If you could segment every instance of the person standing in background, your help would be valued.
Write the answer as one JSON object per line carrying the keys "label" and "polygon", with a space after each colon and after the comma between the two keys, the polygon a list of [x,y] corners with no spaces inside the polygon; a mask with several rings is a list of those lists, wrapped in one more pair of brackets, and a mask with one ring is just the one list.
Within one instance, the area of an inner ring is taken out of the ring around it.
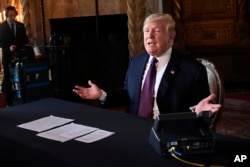
{"label": "person standing in background", "polygon": [[26,46],[29,45],[29,41],[27,36],[25,27],[23,23],[16,21],[16,17],[18,13],[15,7],[11,6],[8,6],[5,10],[6,19],[0,26],[0,46],[2,49],[2,62],[4,73],[3,79],[2,82],[2,91],[5,95],[6,100],[6,104],[9,106],[13,105],[13,94],[11,82],[11,76],[9,68],[9,66],[14,58],[17,51]]}

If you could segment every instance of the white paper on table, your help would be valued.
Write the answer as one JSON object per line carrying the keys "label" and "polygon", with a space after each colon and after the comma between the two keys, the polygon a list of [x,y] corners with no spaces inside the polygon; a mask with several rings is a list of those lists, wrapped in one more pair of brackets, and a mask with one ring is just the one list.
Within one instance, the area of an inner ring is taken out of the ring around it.
{"label": "white paper on table", "polygon": [[95,131],[86,135],[80,137],[75,139],[77,141],[88,143],[92,143],[97,141],[108,137],[116,133],[114,132],[107,131],[105,130],[99,129]]}
{"label": "white paper on table", "polygon": [[24,123],[16,126],[26,129],[31,130],[38,132],[41,132],[58,126],[63,125],[70,122],[74,121],[74,119],[71,119],[59,117],[51,115],[51,116],[44,117],[30,122]]}
{"label": "white paper on table", "polygon": [[83,125],[78,124],[74,123],[71,123],[60,127],[37,134],[37,136],[43,137],[49,139],[58,141],[62,142],[66,142],[67,141],[83,135],[87,134],[96,130],[97,130],[97,128]]}

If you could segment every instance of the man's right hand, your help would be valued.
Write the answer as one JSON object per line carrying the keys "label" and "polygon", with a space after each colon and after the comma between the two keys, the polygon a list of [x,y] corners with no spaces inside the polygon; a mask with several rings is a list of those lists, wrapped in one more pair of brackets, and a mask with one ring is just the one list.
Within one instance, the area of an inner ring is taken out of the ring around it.
{"label": "man's right hand", "polygon": [[89,79],[88,84],[91,86],[89,87],[83,87],[78,85],[77,84],[73,90],[73,92],[74,92],[78,95],[83,99],[89,99],[96,100],[101,98],[102,94],[102,92],[100,88],[90,80]]}

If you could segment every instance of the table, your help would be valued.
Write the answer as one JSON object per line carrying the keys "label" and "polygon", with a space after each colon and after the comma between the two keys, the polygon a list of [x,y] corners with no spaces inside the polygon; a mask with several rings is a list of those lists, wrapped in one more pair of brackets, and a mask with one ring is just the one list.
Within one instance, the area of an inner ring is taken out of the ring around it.
{"label": "table", "polygon": [[[137,116],[125,113],[112,111],[54,98],[43,99],[2,109],[0,109],[0,166],[19,164],[18,166],[65,166],[69,167],[82,166],[122,167],[135,166],[169,166],[173,167],[178,166],[190,166],[171,157],[162,157],[153,149],[148,140],[151,128],[153,124],[153,120],[141,118]],[[52,115],[62,117],[75,119],[75,123],[96,127],[106,130],[115,132],[116,134],[102,140],[89,144],[71,140],[64,143],[43,138],[36,136],[37,132],[24,129],[17,127],[17,125],[47,116]],[[235,137],[216,134],[216,149],[215,153],[206,155],[193,155],[195,160],[196,159],[218,163],[230,163],[232,154],[238,154],[245,153],[249,147],[249,140],[240,139]]]}

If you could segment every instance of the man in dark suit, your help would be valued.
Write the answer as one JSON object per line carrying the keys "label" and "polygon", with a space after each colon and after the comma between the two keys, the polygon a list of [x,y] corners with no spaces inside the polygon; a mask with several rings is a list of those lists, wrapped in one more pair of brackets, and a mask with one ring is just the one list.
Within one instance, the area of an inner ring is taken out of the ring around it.
{"label": "man in dark suit", "polygon": [[29,43],[26,33],[26,31],[23,23],[16,21],[15,19],[18,13],[14,6],[8,6],[5,11],[6,16],[6,20],[0,25],[0,46],[2,49],[2,62],[4,69],[4,77],[2,83],[2,91],[5,95],[6,99],[6,103],[10,106],[13,105],[13,96],[12,87],[10,79],[11,75],[10,74],[9,66],[14,58],[15,57],[15,53]]}
{"label": "man in dark suit", "polygon": [[[182,55],[172,47],[175,36],[175,22],[170,15],[158,13],[157,14],[153,14],[146,18],[143,28],[145,52],[134,57],[130,62],[125,79],[124,86],[121,90],[106,92],[99,88],[97,85],[90,81],[89,82],[90,87],[84,87],[76,85],[72,92],[74,92],[84,99],[99,99],[106,107],[119,104],[119,105],[126,104],[128,105],[128,112],[134,114],[138,114],[142,90],[147,72],[153,58],[158,59],[157,67],[157,71],[155,85],[154,84],[153,106],[150,118],[154,118],[158,115],[163,113],[184,112],[191,112],[190,107],[194,107],[194,111],[198,114],[203,111],[210,111],[214,112],[218,111],[221,106],[220,104],[213,104],[209,102],[215,98],[214,94],[210,95],[207,74],[205,67],[195,59]],[[147,103],[151,103],[150,99]]]}

